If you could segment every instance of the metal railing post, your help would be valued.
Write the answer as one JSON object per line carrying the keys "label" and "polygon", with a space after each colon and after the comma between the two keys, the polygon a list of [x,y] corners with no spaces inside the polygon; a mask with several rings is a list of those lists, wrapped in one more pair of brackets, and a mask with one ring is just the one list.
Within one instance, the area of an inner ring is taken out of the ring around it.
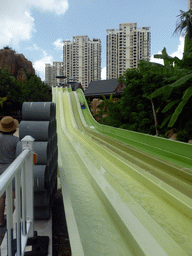
{"label": "metal railing post", "polygon": [[29,237],[33,237],[34,235],[34,229],[33,225],[34,219],[34,188],[33,169],[33,146],[34,138],[33,138],[30,136],[26,136],[21,140],[22,142],[22,149],[28,148],[30,149],[30,153],[27,161],[25,161],[25,165],[24,163],[26,173],[25,178],[26,194],[26,213],[27,221],[28,219],[31,223],[31,225],[28,238]]}
{"label": "metal railing post", "polygon": [[15,178],[15,188],[16,204],[16,237],[17,245],[16,243],[17,249],[17,255],[21,255],[22,250],[21,249],[21,202],[20,198],[21,194],[20,192],[21,178],[21,172],[22,171],[18,172]]}
{"label": "metal railing post", "polygon": [[7,214],[7,251],[8,255],[13,255],[13,222],[12,205],[12,181],[11,184],[7,187],[6,192],[6,208]]}

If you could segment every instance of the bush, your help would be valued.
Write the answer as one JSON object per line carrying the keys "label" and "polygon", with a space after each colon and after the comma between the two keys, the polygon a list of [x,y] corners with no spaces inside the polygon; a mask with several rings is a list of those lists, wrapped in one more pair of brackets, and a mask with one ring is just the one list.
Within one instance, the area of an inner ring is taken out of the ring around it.
{"label": "bush", "polygon": [[[36,102],[42,102],[51,101],[52,99],[51,88],[47,85],[42,82],[41,79],[34,74],[30,74],[26,73],[27,75],[27,79],[23,81],[19,80],[17,80],[12,76],[9,74],[8,67],[2,70],[0,67],[0,97],[1,101],[0,111],[0,115],[10,115],[14,114],[18,111],[21,110],[22,104],[24,102],[31,102],[29,101]],[[6,98],[6,100],[2,102],[2,98]]]}
{"label": "bush", "polygon": [[188,132],[184,131],[179,131],[177,134],[176,139],[179,141],[184,142],[188,142],[190,138],[190,134]]}

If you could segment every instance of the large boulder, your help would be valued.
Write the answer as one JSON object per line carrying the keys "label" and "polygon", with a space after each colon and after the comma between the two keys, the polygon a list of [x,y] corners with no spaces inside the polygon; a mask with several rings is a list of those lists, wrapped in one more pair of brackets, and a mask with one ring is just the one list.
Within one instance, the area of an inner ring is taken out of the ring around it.
{"label": "large boulder", "polygon": [[99,110],[100,112],[100,106],[99,108],[100,103],[104,100],[102,100],[95,98],[94,98],[91,103],[90,108],[91,106],[91,110],[94,116],[97,114],[98,114]]}
{"label": "large boulder", "polygon": [[3,69],[7,67],[8,65],[10,74],[16,78],[16,79],[20,79],[22,80],[26,79],[26,72],[29,73],[34,73],[35,75],[35,70],[32,65],[32,62],[26,59],[24,55],[15,53],[15,51],[10,48],[6,49],[1,49],[0,52],[0,68]]}
{"label": "large boulder", "polygon": [[[94,98],[91,103],[90,106],[91,110],[93,114],[93,115],[98,122],[99,122],[101,118],[97,117],[94,116],[97,115],[101,110],[99,105],[103,102],[103,100],[95,98]],[[108,116],[108,114],[104,113],[102,116],[102,118],[104,118]]]}

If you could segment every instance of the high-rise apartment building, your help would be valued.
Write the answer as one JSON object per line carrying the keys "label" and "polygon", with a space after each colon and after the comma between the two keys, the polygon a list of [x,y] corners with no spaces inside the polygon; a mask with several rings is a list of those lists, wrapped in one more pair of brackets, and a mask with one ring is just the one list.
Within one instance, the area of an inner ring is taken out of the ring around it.
{"label": "high-rise apartment building", "polygon": [[63,79],[59,79],[55,77],[58,76],[62,76],[63,74],[63,62],[53,62],[53,65],[49,64],[45,64],[45,83],[49,85],[50,86],[56,86],[60,84],[62,81],[63,83]]}
{"label": "high-rise apartment building", "polygon": [[52,86],[52,68],[51,64],[45,64],[45,82],[47,85]]}
{"label": "high-rise apartment building", "polygon": [[91,81],[96,81],[101,79],[101,43],[100,39],[94,39],[91,41],[88,36],[73,36],[73,41],[67,40],[63,41],[63,59],[64,75],[70,78],[75,78],[76,81],[80,83],[85,90]]}
{"label": "high-rise apartment building", "polygon": [[191,9],[192,9],[192,0],[188,0],[188,10]]}
{"label": "high-rise apartment building", "polygon": [[106,75],[107,79],[117,78],[125,72],[129,68],[137,68],[138,64],[141,59],[149,61],[150,57],[151,37],[150,30],[149,26],[138,29],[137,27],[137,23],[123,23],[119,25],[119,30],[111,29],[107,29],[106,48],[106,65],[107,73]]}

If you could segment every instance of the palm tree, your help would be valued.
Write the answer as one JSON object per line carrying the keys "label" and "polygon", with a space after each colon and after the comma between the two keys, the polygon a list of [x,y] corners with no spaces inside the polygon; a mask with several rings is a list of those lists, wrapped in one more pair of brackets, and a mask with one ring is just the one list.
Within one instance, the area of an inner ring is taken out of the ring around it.
{"label": "palm tree", "polygon": [[176,17],[180,17],[179,21],[177,23],[176,28],[173,34],[175,34],[179,32],[179,34],[184,35],[185,35],[185,42],[184,49],[184,53],[187,52],[192,51],[192,10],[188,10],[187,12],[180,10],[181,14]]}

